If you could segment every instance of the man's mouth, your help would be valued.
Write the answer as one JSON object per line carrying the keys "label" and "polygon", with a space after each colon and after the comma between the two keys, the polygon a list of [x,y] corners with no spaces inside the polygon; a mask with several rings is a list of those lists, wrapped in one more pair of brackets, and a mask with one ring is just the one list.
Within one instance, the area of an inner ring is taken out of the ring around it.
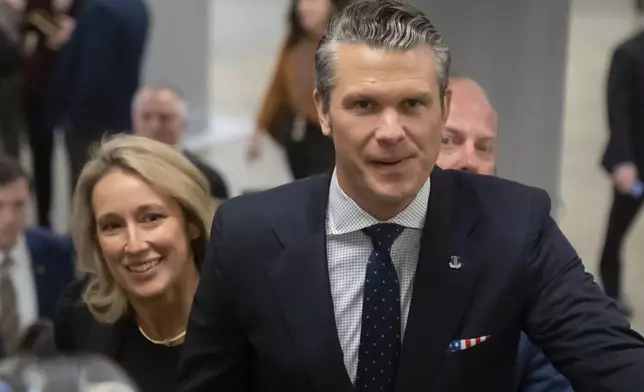
{"label": "man's mouth", "polygon": [[402,163],[406,161],[409,158],[389,158],[385,159],[381,159],[372,161],[372,163],[378,166],[385,167],[393,167]]}

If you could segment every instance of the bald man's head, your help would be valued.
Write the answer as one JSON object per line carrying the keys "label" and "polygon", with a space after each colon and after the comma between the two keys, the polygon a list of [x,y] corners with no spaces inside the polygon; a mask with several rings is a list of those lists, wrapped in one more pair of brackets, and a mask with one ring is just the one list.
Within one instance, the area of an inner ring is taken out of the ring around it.
{"label": "bald man's head", "polygon": [[441,151],[437,162],[438,166],[444,169],[456,169],[491,175],[495,173],[496,167],[496,146],[498,127],[497,115],[488,100],[486,93],[475,81],[465,78],[452,78],[448,87],[451,91],[451,103],[449,115],[443,136]]}
{"label": "bald man's head", "polygon": [[134,132],[136,135],[143,136],[175,146],[179,146],[182,137],[186,130],[187,122],[187,106],[182,94],[179,90],[165,86],[144,86],[137,93],[134,98],[132,112],[133,116]]}

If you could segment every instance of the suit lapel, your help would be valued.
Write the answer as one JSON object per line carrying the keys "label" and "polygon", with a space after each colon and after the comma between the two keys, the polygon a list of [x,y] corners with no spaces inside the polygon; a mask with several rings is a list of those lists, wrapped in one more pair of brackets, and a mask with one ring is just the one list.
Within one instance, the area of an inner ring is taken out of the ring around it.
{"label": "suit lapel", "polygon": [[278,257],[267,265],[274,291],[283,311],[289,332],[309,374],[319,391],[352,391],[353,387],[344,364],[342,351],[337,333],[327,265],[325,223],[330,175],[310,179],[312,188],[307,190],[303,197],[310,197],[301,212],[302,219],[287,218],[273,229],[285,249]]}
{"label": "suit lapel", "polygon": [[[421,390],[431,390],[442,365],[446,359],[448,346],[451,341],[462,337],[456,335],[475,288],[483,263],[480,245],[465,240],[478,220],[478,210],[472,194],[457,184],[453,173],[435,169],[432,175],[432,182],[427,214],[422,240],[411,305],[403,346],[396,387],[396,391]],[[458,270],[450,267],[451,256],[458,256],[462,266]]]}

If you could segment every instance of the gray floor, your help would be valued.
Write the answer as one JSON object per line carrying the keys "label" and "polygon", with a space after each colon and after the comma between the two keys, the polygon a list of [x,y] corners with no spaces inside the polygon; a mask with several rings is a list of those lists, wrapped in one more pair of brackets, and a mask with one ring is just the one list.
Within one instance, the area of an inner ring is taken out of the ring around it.
{"label": "gray floor", "polygon": [[[640,24],[633,13],[631,0],[572,0],[573,10],[571,18],[569,63],[567,67],[566,101],[562,152],[561,198],[563,204],[556,217],[563,230],[577,250],[590,272],[596,272],[598,254],[603,234],[605,217],[609,206],[610,184],[598,165],[606,134],[604,100],[605,75],[611,48]],[[196,149],[224,172],[235,194],[247,189],[264,188],[281,184],[289,180],[283,156],[278,148],[266,139],[264,155],[258,161],[250,163],[244,159],[244,150],[251,131],[261,95],[274,66],[274,57],[283,33],[283,8],[287,4],[286,0],[259,1],[249,0],[214,0],[213,18],[216,23],[212,39],[210,79],[211,89],[211,130],[188,141],[188,145]],[[644,280],[644,266],[641,259],[644,254],[644,225],[640,220],[630,235],[626,250],[627,273],[626,290],[636,307],[634,326],[644,333],[644,286],[639,286]],[[54,169],[59,178],[56,182],[56,209],[53,217],[58,231],[66,231],[69,212],[66,201],[68,197],[64,154],[59,150]]]}

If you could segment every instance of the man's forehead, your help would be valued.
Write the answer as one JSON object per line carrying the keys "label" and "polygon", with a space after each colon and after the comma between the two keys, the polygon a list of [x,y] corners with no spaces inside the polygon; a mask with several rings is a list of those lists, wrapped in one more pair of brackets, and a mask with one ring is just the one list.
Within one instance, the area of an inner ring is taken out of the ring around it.
{"label": "man's forehead", "polygon": [[451,99],[451,104],[450,113],[447,123],[448,127],[462,128],[480,128],[487,131],[487,133],[496,135],[498,126],[497,114],[491,105],[484,91],[476,82],[469,80],[450,81]]}
{"label": "man's forehead", "polygon": [[339,43],[337,47],[337,55],[334,60],[334,67],[337,84],[350,83],[362,83],[369,84],[395,82],[414,79],[421,83],[436,84],[436,62],[431,48],[427,45],[420,45],[407,50],[396,50],[371,47],[365,44],[353,43]]}

